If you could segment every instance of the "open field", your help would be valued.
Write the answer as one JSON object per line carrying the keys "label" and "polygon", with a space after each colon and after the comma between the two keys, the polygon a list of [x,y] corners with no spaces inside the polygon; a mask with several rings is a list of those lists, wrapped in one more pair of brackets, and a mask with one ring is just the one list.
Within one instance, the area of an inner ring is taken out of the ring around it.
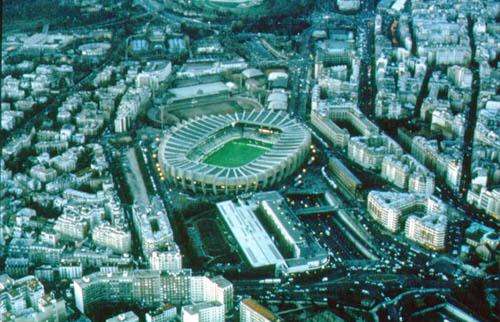
{"label": "open field", "polygon": [[243,138],[239,138],[228,142],[205,158],[203,163],[224,167],[238,167],[246,164],[252,161],[262,155],[269,150],[270,147],[260,142],[253,140]]}
{"label": "open field", "polygon": [[213,257],[217,257],[229,254],[231,251],[226,242],[218,224],[216,220],[212,219],[203,218],[196,222],[196,229],[199,231],[201,239],[203,243],[203,248],[207,254]]}
{"label": "open field", "polygon": [[242,109],[237,103],[229,101],[223,101],[206,104],[199,104],[195,106],[186,108],[177,109],[171,112],[174,115],[180,119],[188,119],[193,118],[199,116],[215,114],[225,114],[237,112],[241,111]]}

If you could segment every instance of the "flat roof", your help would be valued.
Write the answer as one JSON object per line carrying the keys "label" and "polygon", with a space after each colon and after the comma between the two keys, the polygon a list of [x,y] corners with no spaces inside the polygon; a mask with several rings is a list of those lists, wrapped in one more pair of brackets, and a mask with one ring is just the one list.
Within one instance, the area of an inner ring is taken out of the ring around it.
{"label": "flat roof", "polygon": [[285,263],[285,260],[253,212],[250,206],[237,206],[231,200],[217,203],[217,208],[233,234],[246,257],[252,267],[260,267],[272,265],[280,265]]}
{"label": "flat roof", "polygon": [[391,8],[392,9],[396,11],[401,11],[404,7],[407,1],[408,0],[396,0],[393,4]]}
{"label": "flat roof", "polygon": [[263,317],[270,321],[279,321],[279,318],[275,315],[269,310],[265,307],[261,305],[257,302],[254,300],[250,298],[241,301],[243,304]]}
{"label": "flat roof", "polygon": [[134,321],[139,321],[139,319],[137,315],[132,311],[128,311],[124,313],[121,313],[106,320],[106,322],[116,322],[120,321],[121,322]]}
{"label": "flat roof", "polygon": [[249,78],[259,77],[264,75],[262,71],[258,69],[254,68],[246,68],[242,73],[244,77]]}
{"label": "flat roof", "polygon": [[223,305],[223,304],[217,301],[209,301],[207,302],[201,302],[190,305],[182,306],[182,310],[192,315],[197,314],[202,310],[214,307],[219,307]]}
{"label": "flat roof", "polygon": [[222,288],[231,287],[232,285],[232,283],[221,275],[219,275],[212,278],[211,279],[212,282],[218,285],[218,286]]}
{"label": "flat roof", "polygon": [[282,198],[278,199],[269,199],[261,201],[261,205],[266,211],[275,216],[277,220],[281,223],[281,229],[284,229],[289,236],[293,239],[294,244],[298,245],[304,242],[305,240],[302,229],[299,227],[300,223],[297,219],[289,209]]}

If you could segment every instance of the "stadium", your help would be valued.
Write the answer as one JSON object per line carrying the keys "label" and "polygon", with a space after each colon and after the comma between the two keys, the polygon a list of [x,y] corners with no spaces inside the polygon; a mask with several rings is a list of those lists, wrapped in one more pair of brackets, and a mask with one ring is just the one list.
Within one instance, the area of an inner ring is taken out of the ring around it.
{"label": "stadium", "polygon": [[207,194],[236,194],[266,188],[279,182],[296,170],[307,156],[311,140],[310,134],[304,126],[289,117],[287,113],[268,110],[253,110],[239,113],[198,117],[181,123],[175,126],[165,135],[160,146],[159,157],[161,168],[168,180],[192,192]]}
{"label": "stadium", "polygon": [[208,8],[215,9],[244,9],[259,5],[262,3],[262,0],[194,0],[194,4],[201,6],[204,6]]}

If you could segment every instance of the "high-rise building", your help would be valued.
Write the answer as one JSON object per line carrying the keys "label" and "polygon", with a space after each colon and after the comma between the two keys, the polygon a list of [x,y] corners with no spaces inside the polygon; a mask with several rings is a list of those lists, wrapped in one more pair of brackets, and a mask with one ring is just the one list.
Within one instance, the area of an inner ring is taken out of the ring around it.
{"label": "high-rise building", "polygon": [[234,302],[234,291],[233,284],[221,275],[211,278],[211,282],[215,285],[213,285],[213,291],[214,299],[224,304],[224,313],[226,314],[233,309]]}
{"label": "high-rise building", "polygon": [[204,276],[193,276],[191,279],[191,300],[195,302],[218,301],[224,305],[224,313],[226,313],[233,308],[233,294],[234,292],[232,283],[230,282],[222,276],[218,276],[211,278]]}
{"label": "high-rise building", "polygon": [[125,271],[121,273],[95,273],[74,281],[74,292],[76,307],[84,314],[89,305],[102,302],[140,302],[146,305],[161,304],[162,300],[160,277],[160,271],[149,271],[144,270],[129,272]]}
{"label": "high-rise building", "polygon": [[101,272],[88,275],[74,281],[74,293],[76,306],[83,314],[90,304],[91,305],[103,302],[118,302],[139,303],[146,307],[157,307],[167,302],[177,305],[183,305],[191,303],[216,301],[221,303],[223,314],[232,308],[233,302],[233,285],[221,276],[210,279],[204,276],[191,276],[191,270],[184,270],[176,274],[169,273],[156,270],[132,270],[134,271],[113,272],[105,273]]}
{"label": "high-rise building", "polygon": [[175,274],[164,272],[162,275],[161,284],[163,295],[164,300],[175,305],[180,304],[189,303],[192,301],[191,292],[191,285],[192,281],[191,270],[185,269]]}

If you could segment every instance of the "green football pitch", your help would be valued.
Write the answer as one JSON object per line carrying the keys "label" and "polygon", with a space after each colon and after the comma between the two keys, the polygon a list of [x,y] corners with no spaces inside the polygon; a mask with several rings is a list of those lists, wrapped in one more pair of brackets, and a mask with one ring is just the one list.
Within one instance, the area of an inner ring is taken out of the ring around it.
{"label": "green football pitch", "polygon": [[240,139],[235,139],[228,142],[221,147],[210,154],[203,160],[204,163],[229,168],[242,166],[256,159],[270,149],[271,145],[261,142],[244,138],[238,138]]}

